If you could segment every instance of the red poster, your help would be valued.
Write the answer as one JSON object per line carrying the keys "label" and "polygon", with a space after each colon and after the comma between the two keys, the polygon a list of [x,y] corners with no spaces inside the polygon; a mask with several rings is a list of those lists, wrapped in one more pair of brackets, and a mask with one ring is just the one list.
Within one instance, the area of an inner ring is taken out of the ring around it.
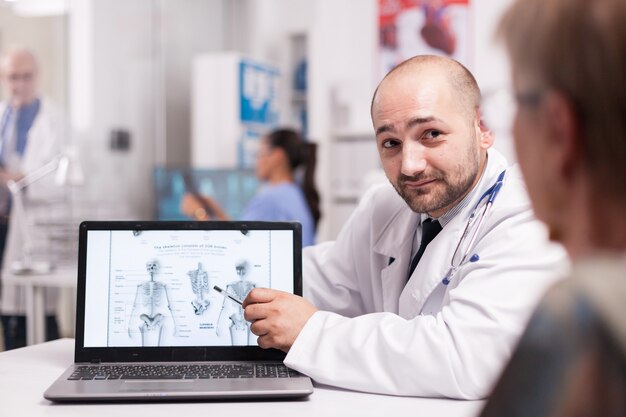
{"label": "red poster", "polygon": [[420,54],[431,54],[448,56],[468,65],[470,35],[469,30],[470,25],[469,0],[379,0],[379,47],[381,67],[381,77],[397,64],[410,57]]}

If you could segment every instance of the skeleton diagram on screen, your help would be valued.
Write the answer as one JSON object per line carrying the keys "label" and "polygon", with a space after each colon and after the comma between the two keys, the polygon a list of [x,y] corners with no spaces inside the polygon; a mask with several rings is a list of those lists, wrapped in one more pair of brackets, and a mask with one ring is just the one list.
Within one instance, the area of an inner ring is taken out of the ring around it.
{"label": "skeleton diagram on screen", "polygon": [[155,276],[159,270],[159,264],[157,260],[151,260],[146,263],[146,269],[150,277],[149,281],[140,283],[137,287],[129,324],[128,332],[131,339],[139,330],[142,340],[142,346],[160,346],[163,329],[167,327],[167,318],[171,318],[172,334],[176,336],[176,325],[170,303],[167,286],[161,282],[155,281]]}
{"label": "skeleton diagram on screen", "polygon": [[187,274],[189,277],[191,282],[192,290],[196,296],[196,299],[192,300],[191,303],[194,309],[194,313],[197,315],[201,315],[206,311],[210,304],[210,301],[204,298],[206,293],[209,291],[209,282],[208,273],[202,269],[202,265],[199,261],[197,269],[189,271]]}
{"label": "skeleton diagram on screen", "polygon": [[[243,313],[243,307],[227,297],[224,297],[221,310],[218,319],[216,327],[216,333],[219,337],[220,331],[220,326],[225,310],[228,310],[226,314],[230,313],[229,318],[231,322],[230,326],[231,342],[233,346],[242,345],[249,345],[248,341],[250,333],[249,324],[244,318]],[[240,280],[234,281],[227,285],[225,292],[242,301],[256,285],[253,281],[245,279],[249,271],[249,264],[246,260],[238,262],[235,266],[236,273]]]}

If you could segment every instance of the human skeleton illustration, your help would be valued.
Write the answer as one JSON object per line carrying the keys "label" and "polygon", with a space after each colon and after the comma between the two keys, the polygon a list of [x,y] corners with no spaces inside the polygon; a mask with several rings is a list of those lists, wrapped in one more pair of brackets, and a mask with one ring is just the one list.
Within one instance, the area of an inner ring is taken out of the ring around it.
{"label": "human skeleton illustration", "polygon": [[159,264],[157,260],[151,260],[146,263],[146,270],[150,276],[150,280],[142,283],[137,286],[136,292],[128,328],[129,338],[138,330],[141,334],[142,340],[142,346],[160,346],[162,332],[169,314],[171,318],[173,327],[173,334],[176,335],[176,325],[169,298],[166,284],[154,280],[159,270]]}
{"label": "human skeleton illustration", "polygon": [[[220,331],[220,324],[225,308],[229,308],[235,311],[228,317],[231,321],[230,327],[231,339],[232,345],[249,345],[248,341],[250,333],[249,324],[244,318],[242,306],[231,300],[226,296],[223,301],[221,310],[218,319],[216,327],[216,333],[219,337]],[[227,285],[225,292],[242,301],[256,285],[252,281],[245,279],[249,271],[249,266],[247,261],[241,261],[234,266],[239,279],[238,281],[234,281]]]}
{"label": "human skeleton illustration", "polygon": [[206,311],[210,304],[210,301],[204,298],[206,293],[209,291],[209,282],[208,273],[202,269],[202,265],[199,261],[198,268],[187,273],[191,281],[192,290],[196,296],[196,299],[192,300],[191,303],[194,309],[194,313],[197,315],[202,315]]}

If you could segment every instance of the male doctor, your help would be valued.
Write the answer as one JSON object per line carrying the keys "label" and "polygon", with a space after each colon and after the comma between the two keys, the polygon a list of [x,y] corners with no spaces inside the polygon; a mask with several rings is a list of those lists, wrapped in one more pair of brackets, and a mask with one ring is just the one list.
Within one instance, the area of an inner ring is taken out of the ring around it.
{"label": "male doctor", "polygon": [[[317,382],[355,390],[398,395],[476,399],[485,397],[506,362],[530,314],[545,290],[558,278],[566,265],[563,249],[548,242],[546,229],[534,218],[518,169],[508,166],[503,156],[491,148],[494,136],[482,125],[479,110],[480,92],[472,73],[454,60],[433,56],[417,56],[397,66],[383,79],[374,95],[371,112],[381,162],[392,187],[380,186],[367,193],[334,242],[320,244],[303,252],[304,298],[269,289],[255,288],[244,301],[245,313],[260,346],[278,348],[288,352],[285,364],[314,378]],[[475,217],[465,237],[461,237],[473,213]],[[452,264],[458,267],[455,273],[447,274]],[[494,204],[484,212],[490,198]]]}
{"label": "male doctor", "polygon": [[[10,216],[11,198],[7,185],[8,180],[16,181],[47,163],[59,153],[63,126],[61,113],[55,105],[47,99],[40,97],[38,91],[39,67],[34,55],[28,49],[16,48],[8,51],[0,58],[0,79],[2,83],[3,93],[7,95],[7,100],[0,104],[0,266],[7,270],[11,261],[18,260],[21,252],[22,242],[15,216]],[[0,319],[2,324],[5,348],[6,350],[24,346],[26,342],[25,296],[22,288],[4,285],[1,289]],[[57,291],[53,289],[46,289],[46,328],[48,340],[58,337],[57,322],[53,313],[57,297]],[[29,195],[47,195],[55,192],[45,179],[28,188]]]}

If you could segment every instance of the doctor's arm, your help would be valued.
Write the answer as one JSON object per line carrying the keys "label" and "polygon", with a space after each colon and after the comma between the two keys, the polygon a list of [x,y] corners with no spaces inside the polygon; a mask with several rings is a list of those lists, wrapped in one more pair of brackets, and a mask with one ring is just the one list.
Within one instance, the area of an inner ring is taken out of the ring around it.
{"label": "doctor's arm", "polygon": [[325,311],[314,312],[298,335],[285,360],[285,364],[310,376],[320,383],[361,391],[397,395],[478,399],[486,397],[520,336],[531,312],[543,293],[556,279],[564,258],[562,250],[547,244],[544,227],[531,217],[529,210],[491,219],[492,223],[477,249],[481,254],[481,262],[466,266],[460,285],[449,290],[449,299],[437,315],[416,315],[409,319],[390,312],[379,312],[352,317]]}

